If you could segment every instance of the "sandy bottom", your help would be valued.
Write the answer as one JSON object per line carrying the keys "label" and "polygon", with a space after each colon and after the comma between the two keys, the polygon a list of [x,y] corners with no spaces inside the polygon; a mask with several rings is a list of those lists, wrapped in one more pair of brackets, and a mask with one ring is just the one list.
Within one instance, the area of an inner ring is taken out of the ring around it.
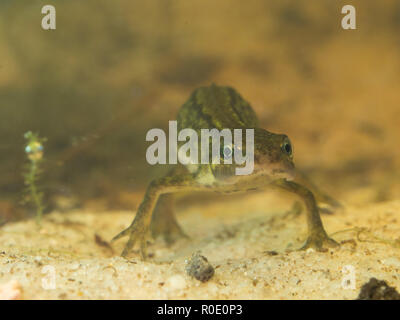
{"label": "sandy bottom", "polygon": [[[400,222],[398,216],[400,209],[400,201],[385,202],[365,205],[347,205],[342,211],[322,216],[327,232],[336,240],[341,243],[341,247],[321,252],[312,250],[298,251],[306,237],[306,225],[304,215],[288,214],[288,200],[271,194],[257,194],[239,198],[229,197],[224,201],[187,206],[180,209],[178,219],[191,240],[181,240],[169,247],[159,238],[149,246],[150,260],[143,262],[134,251],[127,260],[119,256],[125,242],[121,240],[111,246],[106,242],[129,224],[134,216],[133,212],[96,212],[76,211],[65,213],[55,212],[45,217],[42,228],[38,229],[33,220],[7,224],[0,229],[0,296],[24,299],[268,299],[356,299],[361,286],[372,277],[387,281],[389,285],[400,289],[400,239]],[[199,249],[215,268],[215,275],[207,282],[203,283],[188,276],[185,272],[186,260]]]}

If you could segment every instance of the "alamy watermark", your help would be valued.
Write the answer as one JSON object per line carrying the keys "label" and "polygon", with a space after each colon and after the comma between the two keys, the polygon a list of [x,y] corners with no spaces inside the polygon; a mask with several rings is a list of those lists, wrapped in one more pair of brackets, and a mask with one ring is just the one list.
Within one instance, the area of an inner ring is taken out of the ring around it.
{"label": "alamy watermark", "polygon": [[[56,30],[56,10],[55,6],[51,5],[46,5],[42,7],[41,12],[44,16],[42,18],[41,25],[43,30]],[[341,25],[344,30],[356,30],[356,8],[352,5],[344,5],[341,10],[341,13],[344,14],[341,21]]]}
{"label": "alamy watermark", "polygon": [[41,280],[41,285],[44,290],[52,290],[56,289],[56,271],[55,267],[50,265],[47,265],[42,268],[41,273],[45,275]]}
{"label": "alamy watermark", "polygon": [[356,274],[355,267],[351,265],[344,265],[341,271],[343,275],[341,283],[341,287],[346,290],[354,290],[356,287]]}
{"label": "alamy watermark", "polygon": [[[198,132],[190,128],[181,129],[178,134],[177,125],[177,121],[169,121],[168,150],[168,164],[175,164],[180,163],[184,165],[213,164],[221,164],[221,157],[224,164],[233,164],[238,165],[235,169],[235,175],[248,175],[252,173],[254,169],[254,129],[245,129],[245,146],[242,145],[244,129],[224,129],[220,130],[216,129],[200,129],[200,138]],[[146,159],[149,164],[167,164],[167,136],[163,129],[154,128],[148,131],[146,137],[146,141],[156,141],[146,150]],[[185,142],[178,148],[178,142]],[[211,158],[210,155],[210,140],[211,142]],[[221,137],[224,143],[221,146]]]}
{"label": "alamy watermark", "polygon": [[41,13],[45,15],[42,19],[41,24],[43,30],[55,30],[56,28],[56,10],[54,6],[52,5],[46,5],[42,7]]}

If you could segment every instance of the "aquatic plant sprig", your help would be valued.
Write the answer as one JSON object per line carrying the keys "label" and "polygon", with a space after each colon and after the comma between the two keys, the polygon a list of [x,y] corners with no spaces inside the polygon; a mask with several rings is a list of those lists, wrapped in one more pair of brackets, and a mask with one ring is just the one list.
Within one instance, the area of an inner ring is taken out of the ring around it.
{"label": "aquatic plant sprig", "polygon": [[43,155],[44,149],[43,144],[48,139],[39,137],[39,135],[30,131],[29,131],[24,134],[24,138],[27,139],[27,143],[25,147],[25,152],[29,160],[29,164],[27,167],[26,172],[24,172],[24,182],[27,187],[30,198],[36,208],[36,221],[38,225],[40,225],[42,216],[44,210],[43,199],[43,193],[38,190],[37,184],[41,171],[41,164],[43,160]]}

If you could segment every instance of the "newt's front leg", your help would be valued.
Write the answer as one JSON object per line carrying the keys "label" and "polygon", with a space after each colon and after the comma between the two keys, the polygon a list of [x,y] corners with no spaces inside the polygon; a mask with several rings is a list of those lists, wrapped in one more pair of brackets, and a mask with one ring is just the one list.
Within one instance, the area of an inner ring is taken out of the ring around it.
{"label": "newt's front leg", "polygon": [[120,238],[129,235],[128,241],[122,253],[122,257],[128,255],[130,251],[137,241],[139,244],[140,252],[144,260],[146,257],[146,243],[149,236],[150,238],[150,225],[154,208],[160,195],[167,193],[171,193],[189,189],[196,189],[197,186],[195,178],[193,174],[187,173],[188,174],[174,175],[168,175],[162,178],[154,180],[151,182],[146,191],[144,198],[137,211],[135,218],[129,227],[114,237],[111,241],[115,241]]}
{"label": "newt's front leg", "polygon": [[315,198],[312,192],[305,187],[295,182],[281,179],[273,183],[273,185],[288,191],[296,194],[301,197],[304,202],[306,206],[307,221],[308,227],[308,236],[307,240],[302,249],[313,248],[320,251],[322,250],[324,246],[333,247],[338,246],[338,243],[329,237],[324,229],[320,216],[316,202]]}
{"label": "newt's front leg", "polygon": [[330,213],[331,213],[339,209],[343,208],[343,206],[340,202],[333,198],[331,196],[324,192],[312,182],[312,181],[305,173],[298,169],[296,169],[295,182],[309,189],[313,194],[317,202],[320,202],[325,204],[328,205],[328,208],[324,210]]}

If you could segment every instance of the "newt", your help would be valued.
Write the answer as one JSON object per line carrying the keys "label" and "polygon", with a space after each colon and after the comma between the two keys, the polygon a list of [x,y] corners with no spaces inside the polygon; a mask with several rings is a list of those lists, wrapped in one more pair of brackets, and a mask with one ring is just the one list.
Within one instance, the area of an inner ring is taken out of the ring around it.
{"label": "newt", "polygon": [[[248,102],[232,87],[218,86],[214,84],[210,86],[197,88],[179,110],[177,117],[178,129],[190,128],[200,133],[200,129],[254,129],[254,168],[251,174],[245,175],[236,175],[234,170],[237,164],[214,163],[202,164],[176,165],[164,176],[154,179],[148,186],[143,199],[130,226],[114,237],[112,241],[129,236],[121,256],[127,256],[135,244],[139,245],[141,255],[144,260],[147,256],[146,252],[147,240],[151,235],[155,237],[161,235],[168,242],[172,242],[181,237],[186,237],[175,217],[173,206],[174,201],[173,196],[177,192],[200,191],[213,191],[226,193],[245,192],[251,190],[257,190],[268,187],[273,187],[296,194],[305,203],[308,229],[308,237],[301,249],[313,248],[317,250],[323,250],[327,247],[338,246],[337,242],[330,238],[324,229],[316,199],[335,208],[341,206],[336,200],[321,192],[300,172],[296,169],[293,160],[293,147],[287,135],[273,133],[259,127],[257,116]],[[222,145],[221,152],[222,157],[226,156],[235,146]],[[244,140],[242,147],[246,148]]]}

